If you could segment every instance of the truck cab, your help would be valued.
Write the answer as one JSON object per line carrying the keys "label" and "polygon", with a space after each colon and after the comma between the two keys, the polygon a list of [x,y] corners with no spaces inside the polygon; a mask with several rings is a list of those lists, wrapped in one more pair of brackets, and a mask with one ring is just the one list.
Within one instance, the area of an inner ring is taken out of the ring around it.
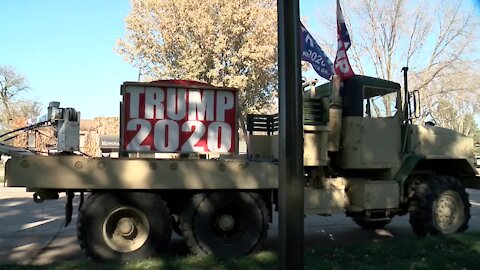
{"label": "truck cab", "polygon": [[[402,93],[400,85],[394,82],[366,76],[356,75],[341,84],[337,78],[319,86],[309,85],[304,90],[304,139],[305,193],[305,212],[324,215],[343,212],[352,217],[355,222],[364,228],[379,228],[385,226],[396,215],[410,214],[413,229],[417,234],[438,233],[464,230],[468,221],[470,204],[466,198],[465,187],[478,187],[478,182],[475,178],[476,172],[474,165],[473,139],[452,130],[430,125],[413,124],[415,118],[419,116],[420,98],[417,91]],[[456,195],[446,199],[458,215],[447,221],[450,226],[432,221],[429,226],[425,226],[425,222],[428,218],[417,213],[428,208],[433,216],[431,208],[435,200],[426,201],[425,196],[431,196],[435,189],[453,189]],[[253,156],[276,157],[278,144],[275,133],[250,136]],[[272,153],[256,152],[256,145],[270,145],[265,136],[272,140]],[[427,186],[428,194],[422,194]],[[421,203],[421,207],[411,207]]]}

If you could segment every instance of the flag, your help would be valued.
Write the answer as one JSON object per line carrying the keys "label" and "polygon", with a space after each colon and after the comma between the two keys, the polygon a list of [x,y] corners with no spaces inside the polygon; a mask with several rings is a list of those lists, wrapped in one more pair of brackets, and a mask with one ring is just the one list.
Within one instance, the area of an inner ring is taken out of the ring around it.
{"label": "flag", "polygon": [[335,74],[340,76],[341,80],[345,80],[355,75],[352,69],[348,59],[347,51],[350,47],[351,43],[350,37],[345,22],[339,1],[337,0],[337,50],[336,57],[334,63]]}
{"label": "flag", "polygon": [[328,80],[330,80],[333,73],[333,65],[331,61],[303,25],[304,24],[300,23],[301,27],[301,45],[302,53],[301,60],[309,62],[317,73],[320,76]]}

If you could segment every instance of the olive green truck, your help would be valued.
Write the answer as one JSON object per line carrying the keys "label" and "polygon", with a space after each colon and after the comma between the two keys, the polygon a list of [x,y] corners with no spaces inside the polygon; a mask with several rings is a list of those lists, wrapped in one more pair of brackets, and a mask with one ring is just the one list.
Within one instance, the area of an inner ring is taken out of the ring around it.
{"label": "olive green truck", "polygon": [[[247,154],[239,154],[239,93],[235,89],[215,87],[198,82],[169,80],[146,83],[125,82],[121,87],[119,158],[79,156],[79,113],[70,108],[60,108],[58,101],[50,104],[46,122],[54,126],[58,137],[57,150],[44,157],[26,151],[14,153],[6,165],[6,178],[8,187],[25,187],[34,193],[34,200],[58,199],[60,193],[66,193],[66,226],[71,221],[74,195],[79,199],[77,233],[79,245],[89,257],[100,260],[127,260],[147,257],[166,249],[173,231],[181,235],[194,254],[247,254],[256,250],[265,238],[278,204],[278,115],[248,115],[246,120]],[[401,91],[399,83],[357,75],[341,84],[338,78],[319,86],[304,84],[304,214],[309,215],[326,215],[344,213],[360,226],[369,229],[383,228],[394,216],[409,214],[413,231],[418,235],[449,234],[467,230],[471,206],[465,188],[480,188],[477,176],[473,139],[451,130],[428,123],[424,125],[412,124],[420,109],[418,92]]]}

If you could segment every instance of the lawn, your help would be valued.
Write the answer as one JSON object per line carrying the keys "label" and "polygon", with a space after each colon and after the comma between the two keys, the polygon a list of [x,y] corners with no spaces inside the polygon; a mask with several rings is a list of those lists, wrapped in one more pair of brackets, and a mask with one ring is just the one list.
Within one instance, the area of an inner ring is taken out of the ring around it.
{"label": "lawn", "polygon": [[[452,235],[447,237],[428,237],[421,239],[399,240],[393,239],[361,244],[346,245],[342,247],[305,250],[305,264],[304,269],[417,269],[480,269],[480,232],[471,232],[463,234]],[[17,269],[21,270],[34,269],[68,270],[73,269],[85,270],[90,269],[121,269],[128,270],[151,269],[176,269],[180,270],[187,269],[207,269],[212,270],[235,269],[278,269],[278,258],[276,253],[271,251],[264,251],[257,254],[245,257],[216,258],[211,256],[203,257],[165,257],[124,264],[83,262],[79,261],[62,262],[44,266],[0,265],[0,269]]]}

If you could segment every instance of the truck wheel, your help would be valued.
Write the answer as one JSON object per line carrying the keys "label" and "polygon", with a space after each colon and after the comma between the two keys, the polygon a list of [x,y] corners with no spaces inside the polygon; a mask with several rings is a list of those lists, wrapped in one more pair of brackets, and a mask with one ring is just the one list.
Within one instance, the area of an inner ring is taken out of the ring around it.
{"label": "truck wheel", "polygon": [[202,255],[213,254],[222,256],[235,255],[244,255],[252,252],[259,246],[266,236],[268,228],[269,214],[264,201],[259,194],[255,193],[241,192],[214,192],[194,195],[190,203],[183,212],[181,226],[184,238],[191,251],[195,254]]}
{"label": "truck wheel", "polygon": [[365,229],[373,230],[376,229],[381,229],[391,222],[391,218],[390,220],[369,220],[364,217],[352,217],[352,219],[356,224]]}
{"label": "truck wheel", "polygon": [[462,183],[455,178],[448,176],[432,176],[425,182],[420,183],[416,187],[409,207],[410,219],[410,223],[415,234],[420,236],[429,235],[448,234],[465,231],[468,227],[468,222],[470,218],[470,204],[468,196]]}
{"label": "truck wheel", "polygon": [[80,247],[84,250],[88,257],[97,260],[107,261],[111,260],[120,261],[126,261],[134,259],[141,259],[149,257],[167,245],[171,237],[172,232],[169,212],[165,203],[158,195],[142,192],[117,192],[113,193],[94,193],[89,197],[79,213],[77,223],[77,236]]}

